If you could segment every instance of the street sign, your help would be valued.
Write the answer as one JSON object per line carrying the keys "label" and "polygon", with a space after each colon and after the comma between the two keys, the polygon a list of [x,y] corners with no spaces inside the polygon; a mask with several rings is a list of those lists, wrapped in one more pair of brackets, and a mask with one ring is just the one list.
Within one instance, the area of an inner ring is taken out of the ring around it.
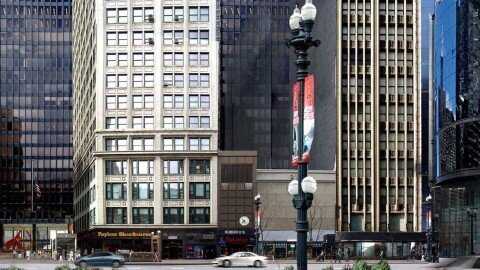
{"label": "street sign", "polygon": [[250,221],[248,217],[246,216],[242,216],[239,220],[240,225],[245,226],[247,226],[248,225]]}

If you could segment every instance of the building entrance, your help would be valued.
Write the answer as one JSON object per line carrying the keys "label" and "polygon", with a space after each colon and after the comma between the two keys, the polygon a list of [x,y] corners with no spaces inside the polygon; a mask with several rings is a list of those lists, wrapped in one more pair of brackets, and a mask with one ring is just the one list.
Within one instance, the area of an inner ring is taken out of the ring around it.
{"label": "building entrance", "polygon": [[164,240],[162,243],[162,248],[163,246],[162,253],[162,258],[167,259],[178,259],[183,258],[183,241],[181,240]]}

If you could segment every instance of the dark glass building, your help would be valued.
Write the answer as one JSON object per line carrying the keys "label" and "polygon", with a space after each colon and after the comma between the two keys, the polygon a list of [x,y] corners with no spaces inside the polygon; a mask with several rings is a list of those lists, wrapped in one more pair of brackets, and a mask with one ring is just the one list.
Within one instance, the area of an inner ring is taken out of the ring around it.
{"label": "dark glass building", "polygon": [[[0,248],[11,249],[13,245],[20,245],[24,248],[48,248],[50,230],[68,231],[66,217],[72,216],[72,160],[71,77],[70,0],[1,0],[0,5],[0,228]],[[16,238],[20,243],[9,241]]]}
{"label": "dark glass building", "polygon": [[[262,169],[277,169],[290,168],[291,150],[291,88],[295,78],[294,54],[292,49],[286,47],[286,40],[291,37],[288,21],[296,2],[291,0],[258,1],[248,0],[235,1],[229,0],[219,0],[219,31],[221,64],[220,119],[220,150],[231,150],[257,151],[257,168]],[[309,167],[313,169],[333,169],[335,160],[335,99],[334,95],[335,27],[325,27],[325,25],[335,25],[335,16],[326,15],[335,13],[335,4],[316,3],[318,11],[315,37],[322,39],[322,47],[311,50],[312,71],[317,76],[316,99],[316,136],[311,150],[313,157]]]}
{"label": "dark glass building", "polygon": [[466,255],[472,252],[480,253],[480,231],[476,230],[480,213],[475,213],[480,206],[480,153],[480,68],[477,64],[480,59],[480,19],[478,15],[480,11],[480,2],[475,0],[444,0],[437,2],[435,9],[434,43],[435,53],[435,74],[436,138],[436,162],[437,186],[434,193],[434,220],[439,233],[440,255],[452,257]]}

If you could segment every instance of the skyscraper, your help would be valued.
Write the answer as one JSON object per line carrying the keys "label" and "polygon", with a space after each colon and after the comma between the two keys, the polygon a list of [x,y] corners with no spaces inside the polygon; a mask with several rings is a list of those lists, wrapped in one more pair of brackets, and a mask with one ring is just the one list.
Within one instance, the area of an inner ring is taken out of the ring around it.
{"label": "skyscraper", "polygon": [[420,168],[421,146],[421,131],[420,44],[419,1],[392,2],[381,0],[359,2],[345,0],[338,2],[337,101],[337,213],[337,230],[347,232],[415,232],[421,230],[421,172]]}
{"label": "skyscraper", "polygon": [[437,186],[434,191],[434,211],[436,219],[434,225],[439,233],[440,256],[451,257],[464,256],[480,252],[480,233],[477,229],[480,206],[480,189],[478,185],[478,178],[480,174],[480,147],[478,139],[480,135],[480,88],[480,69],[477,64],[480,57],[480,50],[478,44],[480,38],[479,19],[480,6],[477,1],[465,1],[444,0],[436,2],[434,26],[434,76],[436,138],[435,158]]}
{"label": "skyscraper", "polygon": [[21,1],[5,0],[0,2],[0,194],[0,245],[5,249],[11,249],[10,240],[16,238],[24,248],[41,249],[50,243],[51,230],[67,231],[67,217],[72,216],[72,176],[71,73],[71,1]]}
{"label": "skyscraper", "polygon": [[155,1],[113,0],[109,1],[78,1],[74,3],[73,35],[74,129],[75,227],[80,237],[97,248],[110,249],[129,249],[149,251],[151,233],[161,234],[164,258],[195,258],[215,251],[216,205],[218,102],[218,43],[216,37],[216,4],[212,1]]}

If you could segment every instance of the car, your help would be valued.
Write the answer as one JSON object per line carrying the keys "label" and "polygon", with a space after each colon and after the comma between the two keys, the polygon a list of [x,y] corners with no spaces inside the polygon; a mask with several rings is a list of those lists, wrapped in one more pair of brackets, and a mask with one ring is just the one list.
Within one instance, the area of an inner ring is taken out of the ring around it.
{"label": "car", "polygon": [[244,266],[262,267],[267,264],[267,257],[261,256],[251,252],[237,252],[227,256],[216,258],[213,262],[214,265],[220,267]]}
{"label": "car", "polygon": [[90,255],[81,257],[79,258],[75,261],[75,265],[79,266],[83,268],[89,266],[110,266],[114,268],[118,268],[119,267],[125,263],[125,259],[123,256],[114,254],[115,253],[107,252],[97,252]]}

